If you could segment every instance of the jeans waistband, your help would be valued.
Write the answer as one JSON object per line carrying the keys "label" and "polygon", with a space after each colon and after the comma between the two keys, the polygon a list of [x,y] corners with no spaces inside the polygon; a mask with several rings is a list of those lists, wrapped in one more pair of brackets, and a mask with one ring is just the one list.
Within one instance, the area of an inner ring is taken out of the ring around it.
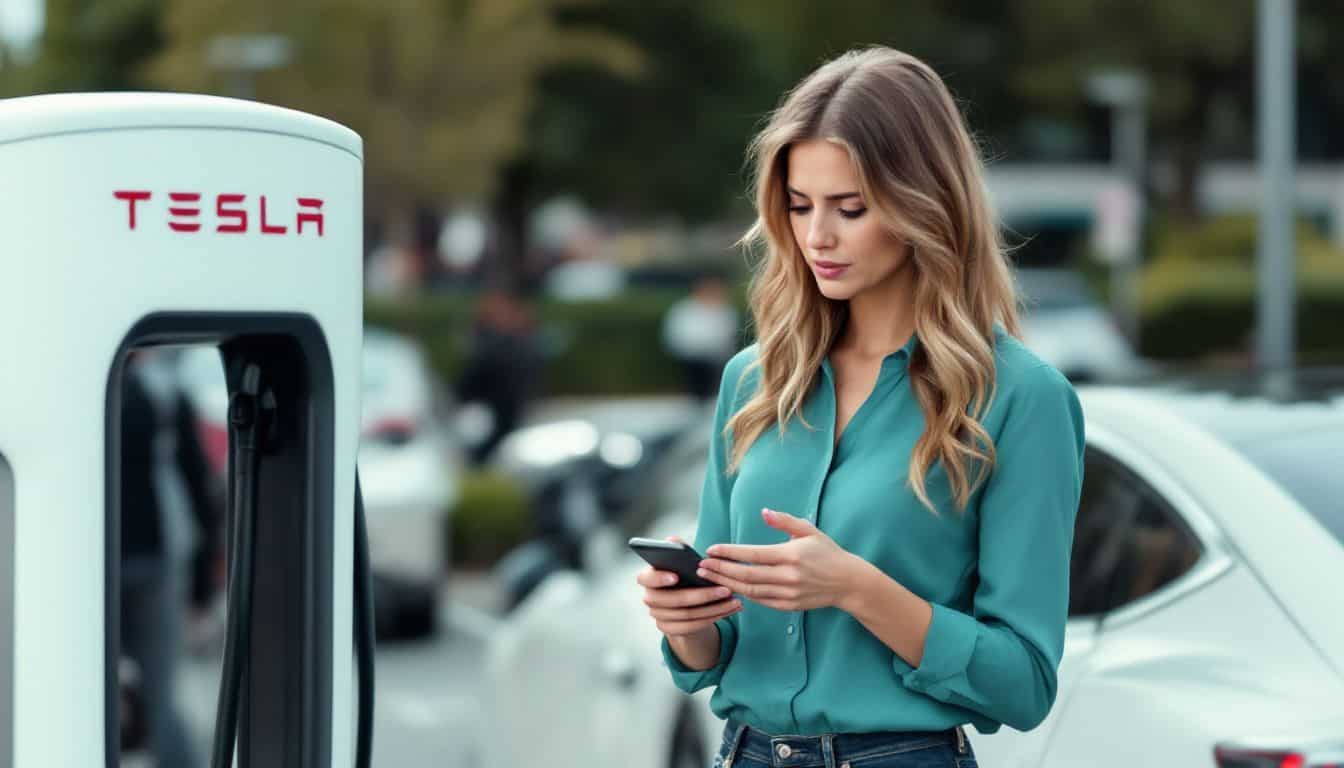
{"label": "jeans waistband", "polygon": [[846,761],[895,755],[946,744],[959,752],[964,751],[965,735],[956,728],[933,731],[891,731],[864,733],[834,733],[809,736],[786,734],[772,735],[731,719],[724,729],[724,741],[729,759],[741,754],[749,754],[752,759],[779,768],[818,768],[822,766],[839,766]]}

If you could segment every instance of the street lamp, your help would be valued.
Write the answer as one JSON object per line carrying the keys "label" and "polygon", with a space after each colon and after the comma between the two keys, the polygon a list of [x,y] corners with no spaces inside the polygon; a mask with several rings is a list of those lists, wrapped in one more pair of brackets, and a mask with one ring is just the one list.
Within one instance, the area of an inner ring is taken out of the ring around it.
{"label": "street lamp", "polygon": [[1117,69],[1096,71],[1086,79],[1087,96],[1094,102],[1109,108],[1111,123],[1111,163],[1124,183],[1106,191],[1099,203],[1101,239],[1103,247],[1098,250],[1111,267],[1111,303],[1117,322],[1127,339],[1137,346],[1139,332],[1138,309],[1138,286],[1139,238],[1144,216],[1143,193],[1145,176],[1147,79],[1139,72]]}
{"label": "street lamp", "polygon": [[1295,144],[1296,86],[1294,30],[1296,5],[1292,0],[1260,0],[1258,8],[1257,111],[1260,206],[1257,244],[1256,365],[1265,368],[1289,369],[1295,364],[1296,344],[1295,242],[1293,229]]}
{"label": "street lamp", "polygon": [[282,68],[292,60],[292,42],[283,35],[252,34],[247,35],[218,35],[210,40],[206,50],[207,63],[211,69],[227,73],[230,77],[230,95],[237,98],[255,100],[255,80],[258,72]]}

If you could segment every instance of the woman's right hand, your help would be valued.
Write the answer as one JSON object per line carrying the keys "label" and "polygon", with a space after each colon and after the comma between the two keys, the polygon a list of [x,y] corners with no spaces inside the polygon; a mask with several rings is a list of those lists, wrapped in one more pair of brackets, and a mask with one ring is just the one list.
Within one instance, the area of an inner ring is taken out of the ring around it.
{"label": "woman's right hand", "polygon": [[[645,588],[644,601],[659,630],[669,637],[696,635],[710,628],[717,620],[741,611],[741,602],[731,597],[731,591],[724,587],[712,587],[673,589],[678,577],[675,572],[656,569],[650,565],[638,574],[637,582]],[[679,537],[667,537],[668,541],[683,542]]]}

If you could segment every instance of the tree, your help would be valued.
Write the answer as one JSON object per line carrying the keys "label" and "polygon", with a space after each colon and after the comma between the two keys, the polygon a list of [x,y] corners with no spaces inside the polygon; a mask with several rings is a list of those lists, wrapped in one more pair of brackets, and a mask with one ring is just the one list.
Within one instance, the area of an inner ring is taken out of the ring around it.
{"label": "tree", "polygon": [[[1253,153],[1256,23],[1254,0],[1192,0],[1135,3],[1129,0],[1025,0],[1016,6],[1028,60],[1015,76],[1014,90],[1035,105],[1080,105],[1088,73],[1107,67],[1125,67],[1144,73],[1149,81],[1149,111],[1155,155],[1170,157],[1176,176],[1174,208],[1180,218],[1189,221],[1197,217],[1196,185],[1201,164],[1214,155]],[[1343,9],[1334,2],[1299,3],[1298,71],[1310,71],[1327,55],[1326,35],[1319,33],[1322,25],[1331,24],[1338,31]],[[1220,131],[1212,130],[1221,116]]]}
{"label": "tree", "polygon": [[767,73],[760,84],[773,104],[777,97],[826,60],[854,47],[884,45],[916,55],[935,69],[949,87],[990,158],[1023,152],[1014,142],[1023,118],[1021,104],[1004,82],[1023,63],[1017,26],[1020,22],[1010,3],[986,3],[981,0],[907,0],[896,4],[885,0],[843,0],[781,4],[770,0],[743,0],[717,6],[717,13],[754,39],[763,70]]}
{"label": "tree", "polygon": [[253,82],[258,99],[329,117],[361,133],[365,143],[366,195],[373,217],[387,216],[405,230],[415,209],[424,202],[475,202],[489,199],[495,191],[500,167],[523,151],[526,119],[535,100],[537,79],[550,67],[577,60],[631,77],[641,72],[642,58],[637,50],[619,39],[601,33],[557,26],[553,17],[556,8],[575,4],[576,0],[318,0],[280,6],[265,0],[169,0],[165,25],[170,44],[147,71],[155,82],[178,90],[227,93],[231,74],[212,69],[207,53],[212,42],[226,35],[273,34],[289,39],[293,56],[283,67],[256,74]]}
{"label": "tree", "polygon": [[618,215],[636,218],[675,216],[692,221],[716,218],[743,208],[742,154],[754,126],[773,99],[763,86],[753,40],[714,16],[712,0],[655,0],[638,4],[613,2],[576,9],[561,16],[561,23],[601,28],[640,47],[647,61],[645,76],[636,80],[611,75],[580,64],[558,67],[542,78],[539,104],[530,122],[528,148],[517,168],[528,188],[521,195],[531,204],[560,192],[577,193],[592,204]]}
{"label": "tree", "polygon": [[45,20],[35,60],[24,71],[16,87],[27,93],[130,90],[143,89],[148,84],[138,76],[138,68],[162,46],[159,22],[162,0],[45,0]]}
{"label": "tree", "polygon": [[991,133],[1020,117],[1017,109],[999,85],[1005,63],[1016,49],[1004,24],[1014,18],[998,4],[961,0],[903,2],[897,6],[883,0],[778,3],[774,0],[736,0],[732,2],[657,0],[638,4],[613,2],[586,7],[565,17],[586,24],[596,24],[641,46],[650,61],[648,76],[637,81],[618,80],[578,67],[560,68],[543,79],[542,100],[534,120],[529,158],[534,175],[532,193],[541,196],[561,190],[579,192],[593,204],[634,216],[677,214],[691,222],[749,210],[742,167],[746,144],[784,92],[822,61],[858,44],[889,44],[928,59],[947,79],[981,130]]}

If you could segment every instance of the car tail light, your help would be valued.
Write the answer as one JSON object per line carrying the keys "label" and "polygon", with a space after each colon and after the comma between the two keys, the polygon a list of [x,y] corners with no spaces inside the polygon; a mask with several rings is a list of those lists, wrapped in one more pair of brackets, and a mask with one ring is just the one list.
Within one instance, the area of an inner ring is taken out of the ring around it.
{"label": "car tail light", "polygon": [[413,440],[418,430],[416,422],[410,418],[392,417],[377,420],[364,431],[364,440],[391,445],[403,445]]}
{"label": "car tail light", "polygon": [[1299,749],[1281,748],[1253,748],[1238,746],[1217,746],[1214,751],[1215,761],[1218,768],[1344,768],[1344,744]]}

